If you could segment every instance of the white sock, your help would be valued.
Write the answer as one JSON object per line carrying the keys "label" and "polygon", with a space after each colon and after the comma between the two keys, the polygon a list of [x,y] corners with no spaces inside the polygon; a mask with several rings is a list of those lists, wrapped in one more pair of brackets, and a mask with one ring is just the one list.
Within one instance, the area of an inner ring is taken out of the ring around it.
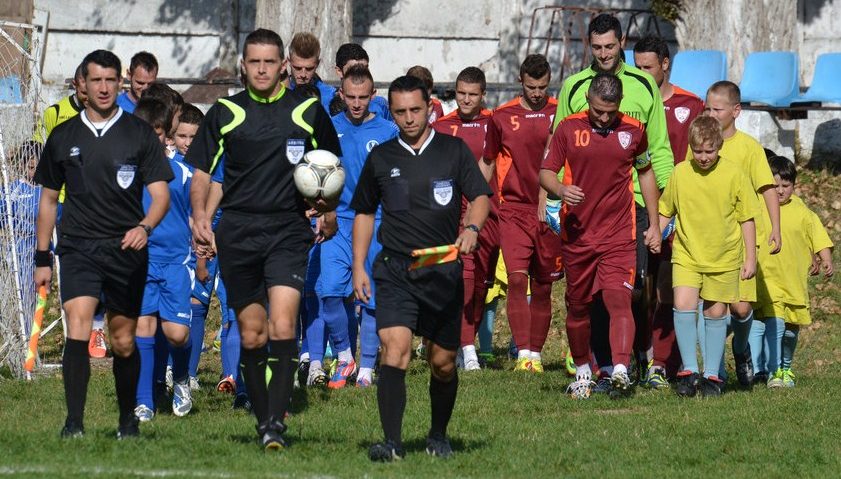
{"label": "white sock", "polygon": [[519,350],[518,353],[518,360],[521,359],[531,359],[531,351],[527,350]]}
{"label": "white sock", "polygon": [[478,357],[476,351],[475,345],[470,345],[462,347],[462,355],[465,363],[471,360],[478,361]]}
{"label": "white sock", "polygon": [[624,373],[627,374],[627,367],[622,364],[618,364],[613,366],[611,376],[614,374]]}
{"label": "white sock", "polygon": [[348,349],[338,352],[338,358],[340,362],[349,362],[353,361],[353,356],[350,348],[346,348]]}
{"label": "white sock", "polygon": [[322,367],[322,363],[321,361],[313,360],[310,362],[310,366],[309,370],[312,371],[316,370],[317,369],[321,369]]}
{"label": "white sock", "polygon": [[357,381],[360,380],[364,379],[370,381],[372,381],[373,372],[373,368],[360,368],[358,373],[357,380]]}
{"label": "white sock", "polygon": [[612,365],[608,366],[600,367],[600,372],[608,376],[612,376],[614,369],[614,367],[615,366]]}
{"label": "white sock", "polygon": [[92,328],[95,330],[104,330],[105,323],[104,316],[95,316],[93,320],[93,323]]}
{"label": "white sock", "polygon": [[589,364],[585,364],[580,366],[576,365],[576,380],[585,380],[590,381],[592,377],[592,372]]}
{"label": "white sock", "polygon": [[309,352],[305,352],[301,354],[300,353],[299,360],[301,362],[308,362],[310,359],[310,354]]}
{"label": "white sock", "polygon": [[536,351],[532,351],[531,354],[531,358],[532,360],[541,361],[541,353]]}

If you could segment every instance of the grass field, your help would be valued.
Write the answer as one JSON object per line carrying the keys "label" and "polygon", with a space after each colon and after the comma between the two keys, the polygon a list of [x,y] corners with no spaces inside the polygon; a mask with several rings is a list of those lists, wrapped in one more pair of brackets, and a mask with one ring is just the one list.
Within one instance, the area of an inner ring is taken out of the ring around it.
{"label": "grass field", "polygon": [[[841,317],[841,277],[840,273],[831,281],[813,280],[813,325],[802,332],[795,364],[799,384],[792,390],[770,390],[759,386],[752,392],[737,391],[732,385],[721,399],[679,399],[673,392],[638,390],[632,398],[614,401],[601,396],[577,403],[563,395],[569,380],[560,368],[562,311],[557,309],[546,353],[547,372],[541,376],[514,374],[508,362],[500,369],[460,375],[459,398],[449,432],[457,455],[443,462],[422,453],[429,419],[426,366],[413,361],[407,380],[410,396],[403,430],[408,452],[406,460],[396,464],[371,464],[366,455],[368,444],[381,438],[375,390],[297,391],[289,424],[290,448],[279,454],[264,454],[257,444],[252,417],[230,410],[230,398],[211,391],[220,371],[217,353],[204,354],[201,377],[205,389],[194,395],[195,410],[185,419],[163,413],[141,428],[141,439],[118,443],[114,438],[117,414],[109,361],[95,360],[87,406],[85,439],[64,442],[57,437],[65,414],[60,374],[46,374],[29,383],[0,378],[0,476],[60,477],[517,477],[836,477],[841,469],[841,445],[835,436],[841,429]],[[800,180],[804,198],[819,211],[836,244],[841,236],[841,182],[832,175],[807,173]],[[46,362],[58,361],[59,339],[51,335],[45,341]],[[500,347],[507,339],[508,333],[503,314],[497,326]]]}

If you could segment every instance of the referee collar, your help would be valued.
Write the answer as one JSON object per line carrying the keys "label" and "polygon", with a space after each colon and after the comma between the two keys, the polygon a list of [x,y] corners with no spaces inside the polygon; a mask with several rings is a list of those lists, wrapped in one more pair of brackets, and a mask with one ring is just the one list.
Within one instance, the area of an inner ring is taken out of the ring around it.
{"label": "referee collar", "polygon": [[82,121],[93,133],[95,137],[99,138],[105,135],[105,134],[119,119],[123,113],[123,109],[119,106],[115,115],[105,122],[104,126],[100,129],[95,126],[87,117],[86,111],[81,111],[80,116]]}
{"label": "referee collar", "polygon": [[249,87],[247,87],[248,94],[251,99],[257,102],[266,104],[273,103],[277,101],[282,98],[286,91],[286,87],[281,82],[281,88],[278,93],[273,96],[269,98],[265,98],[260,96],[256,93]]}
{"label": "referee collar", "polygon": [[430,134],[425,142],[421,145],[420,149],[416,152],[412,147],[402,140],[402,138],[398,135],[397,139],[399,144],[405,149],[410,152],[414,156],[420,156],[431,142],[435,134],[435,130],[430,127]]}

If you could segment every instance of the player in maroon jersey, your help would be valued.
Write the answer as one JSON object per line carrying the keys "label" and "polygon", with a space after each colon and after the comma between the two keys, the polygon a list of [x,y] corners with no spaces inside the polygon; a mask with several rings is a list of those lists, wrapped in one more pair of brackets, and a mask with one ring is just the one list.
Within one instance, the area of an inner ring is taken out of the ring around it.
{"label": "player in maroon jersey", "polygon": [[[484,73],[478,67],[467,67],[457,75],[455,90],[457,109],[436,121],[432,126],[437,132],[458,137],[464,141],[472,152],[490,185],[494,195],[491,202],[491,210],[485,223],[479,234],[479,249],[474,253],[463,255],[464,303],[461,336],[461,352],[463,367],[467,371],[480,369],[479,362],[474,342],[481,320],[484,303],[488,288],[492,283],[499,251],[499,234],[497,218],[498,184],[492,165],[482,160],[488,124],[492,116],[492,112],[484,108],[486,81]],[[464,218],[467,201],[462,198],[462,218]]]}
{"label": "player in maroon jersey", "polygon": [[[569,388],[574,398],[589,398],[592,384],[590,366],[590,307],[595,296],[601,296],[610,316],[609,340],[612,354],[613,370],[611,380],[614,393],[625,395],[630,392],[629,366],[635,327],[631,309],[631,295],[636,274],[636,213],[631,169],[636,168],[650,223],[649,228],[644,232],[645,244],[654,253],[659,252],[660,244],[657,205],[659,194],[647,151],[648,145],[644,128],[638,121],[619,112],[623,83],[613,74],[599,73],[593,79],[587,93],[588,110],[570,116],[561,121],[553,136],[540,173],[540,184],[551,196],[563,199],[561,248],[565,263],[566,279],[567,333],[576,369],[576,380]],[[563,167],[563,184],[556,176]]]}
{"label": "player in maroon jersey", "polygon": [[[668,242],[663,245],[660,256],[651,255],[649,263],[657,289],[656,308],[650,312],[648,325],[651,325],[651,334],[646,330],[638,331],[635,351],[648,351],[653,344],[653,356],[651,366],[646,374],[648,386],[655,389],[669,387],[667,378],[674,377],[680,365],[680,357],[675,338],[673,323],[673,306],[671,276],[671,250]],[[668,134],[676,165],[686,158],[688,149],[688,132],[690,123],[704,111],[704,102],[694,94],[670,83],[671,60],[668,46],[664,39],[657,36],[646,36],[634,46],[634,59],[637,67],[652,75],[659,88],[664,103]]]}
{"label": "player in maroon jersey", "polygon": [[[540,353],[547,337],[551,316],[551,283],[560,279],[562,266],[559,239],[545,223],[545,207],[546,193],[541,189],[538,179],[545,145],[550,135],[557,103],[547,92],[551,71],[544,55],[533,54],[526,57],[520,68],[522,95],[497,108],[488,127],[484,154],[485,162],[495,162],[500,191],[499,221],[501,250],[508,273],[508,316],[513,337],[519,352],[515,370],[543,372]],[[531,302],[526,295],[528,286],[531,290]]]}

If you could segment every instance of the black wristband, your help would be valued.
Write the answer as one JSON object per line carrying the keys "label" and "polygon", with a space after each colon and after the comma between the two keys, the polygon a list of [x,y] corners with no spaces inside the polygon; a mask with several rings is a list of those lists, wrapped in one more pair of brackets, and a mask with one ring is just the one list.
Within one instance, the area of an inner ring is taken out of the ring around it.
{"label": "black wristband", "polygon": [[142,223],[141,223],[137,225],[144,229],[145,232],[147,236],[147,239],[150,235],[151,236],[153,228],[149,226]]}
{"label": "black wristband", "polygon": [[34,259],[36,267],[52,267],[53,263],[53,253],[49,250],[40,251],[42,250],[36,250],[34,255]]}
{"label": "black wristband", "polygon": [[477,226],[473,224],[469,224],[465,226],[465,229],[468,229],[473,231],[478,234],[480,232],[480,228]]}

